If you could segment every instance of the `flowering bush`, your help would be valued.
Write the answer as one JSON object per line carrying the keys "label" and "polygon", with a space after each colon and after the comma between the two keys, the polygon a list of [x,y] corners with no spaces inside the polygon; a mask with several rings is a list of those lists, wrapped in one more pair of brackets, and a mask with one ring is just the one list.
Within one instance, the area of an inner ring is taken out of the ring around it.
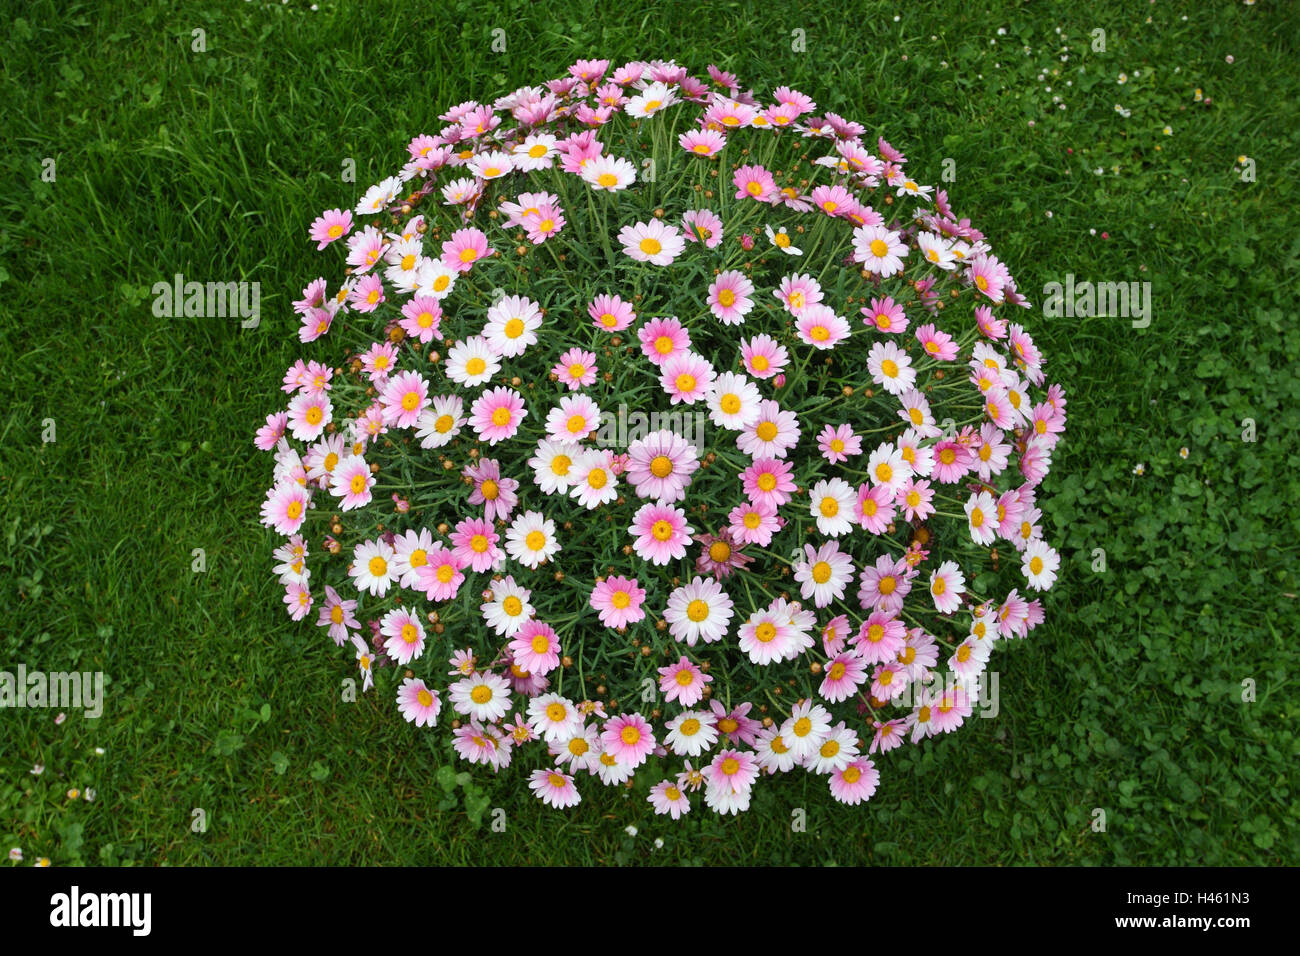
{"label": "flowering bush", "polygon": [[824,776],[835,799],[856,805],[877,790],[875,755],[960,727],[988,691],[982,676],[997,641],[1025,636],[1044,615],[1020,590],[1051,587],[1060,557],[1042,538],[1037,496],[1067,416],[1060,386],[1044,387],[1043,357],[1014,313],[1028,304],[985,236],[951,210],[946,194],[912,180],[900,151],[786,86],[762,101],[713,66],[706,82],[671,62],[578,61],[563,78],[444,112],[441,132],[412,139],[402,171],[367,190],[353,211],[329,209],[309,227],[318,248],[347,260],[341,284],[315,279],[295,304],[303,343],[319,343],[283,377],[288,404],[269,416],[255,443],[276,458],[261,521],[283,537],[274,554],[290,618],[312,622],[354,653],[364,691],[376,685],[416,727],[447,726],[458,758],[498,770],[520,761],[540,799],[560,808],[579,803],[582,784],[629,785],[638,769],[652,776],[647,797],[657,812],[679,817],[695,792],[717,813],[744,811],[759,778],[799,770]]}

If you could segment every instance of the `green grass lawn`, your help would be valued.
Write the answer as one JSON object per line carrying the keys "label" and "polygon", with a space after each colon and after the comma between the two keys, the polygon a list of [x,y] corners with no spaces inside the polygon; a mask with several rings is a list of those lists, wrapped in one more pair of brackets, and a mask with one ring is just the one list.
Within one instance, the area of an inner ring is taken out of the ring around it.
{"label": "green grass lawn", "polygon": [[[0,710],[0,847],[59,864],[519,864],[524,863],[1271,864],[1300,862],[1294,712],[1300,515],[1296,216],[1300,22],[1287,4],[1039,2],[992,10],[963,2],[818,5],[540,3],[515,14],[466,2],[428,3],[59,3],[35,1],[8,25],[0,66],[6,132],[0,170],[0,421],[0,669],[103,670],[110,680],[102,719],[37,710]],[[305,230],[321,209],[352,204],[448,106],[550,78],[585,56],[676,59],[696,72],[715,62],[762,94],[785,82],[891,140],[929,183],[952,161],[954,206],[984,231],[1036,306],[1048,281],[1150,281],[1154,304],[1149,328],[1118,318],[1025,317],[1069,399],[1070,425],[1044,493],[1047,538],[1063,552],[1062,579],[1046,598],[1047,622],[998,657],[1001,715],[881,760],[881,789],[864,808],[835,806],[817,779],[758,790],[751,813],[721,820],[697,804],[680,824],[655,817],[643,794],[587,787],[576,811],[549,812],[527,793],[522,772],[446,793],[437,771],[450,752],[398,718],[387,698],[338,699],[351,659],[285,617],[258,515],[268,464],[250,445],[299,349],[290,303],[321,267]],[[150,288],[173,277],[262,283],[262,322],[154,317]],[[504,833],[466,809],[504,807]],[[807,809],[806,833],[791,828],[793,809]]]}

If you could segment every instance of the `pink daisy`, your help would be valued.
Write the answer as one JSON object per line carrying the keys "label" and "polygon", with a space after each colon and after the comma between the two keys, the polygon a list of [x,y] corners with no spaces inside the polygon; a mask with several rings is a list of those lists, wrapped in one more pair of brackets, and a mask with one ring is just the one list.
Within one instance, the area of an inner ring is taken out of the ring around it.
{"label": "pink daisy", "polygon": [[823,294],[819,283],[809,275],[796,273],[783,278],[778,289],[774,290],[774,295],[781,301],[787,312],[794,316],[799,316],[808,307],[822,302]]}
{"label": "pink daisy", "polygon": [[476,228],[468,228],[455,231],[450,238],[442,243],[442,253],[441,260],[446,267],[458,273],[468,273],[477,261],[494,254],[494,250],[489,247],[486,234]]}
{"label": "pink daisy", "polygon": [[905,648],[905,627],[902,621],[883,611],[873,611],[861,625],[858,632],[851,640],[863,662],[869,664],[889,663],[895,661],[899,652]]}
{"label": "pink daisy", "polygon": [[426,563],[416,569],[417,576],[416,589],[424,591],[429,601],[448,601],[454,598],[465,578],[462,570],[465,565],[455,552],[445,547],[441,542],[437,542],[427,553]]}
{"label": "pink daisy", "polygon": [[636,579],[614,576],[597,583],[590,596],[589,602],[591,607],[599,612],[599,618],[605,626],[613,628],[623,628],[644,618],[645,614],[643,607],[646,595],[645,589],[638,586]]}
{"label": "pink daisy", "polygon": [[829,783],[830,791],[835,800],[848,805],[857,805],[869,799],[876,791],[879,780],[879,772],[868,757],[858,756],[845,766],[832,772]]}
{"label": "pink daisy", "polygon": [[360,356],[362,367],[372,382],[378,386],[383,387],[386,383],[390,374],[395,370],[398,353],[397,347],[390,342],[375,342]]}
{"label": "pink daisy", "polygon": [[404,719],[413,723],[418,727],[435,725],[441,709],[441,702],[436,692],[426,686],[423,680],[407,677],[400,686],[396,698],[399,710]]}
{"label": "pink daisy", "polygon": [[835,426],[828,424],[818,436],[818,446],[825,458],[832,464],[847,461],[850,456],[855,456],[861,453],[861,439],[855,435],[850,425],[846,424]]}
{"label": "pink daisy", "polygon": [[851,697],[866,679],[867,675],[866,667],[856,652],[851,648],[838,653],[825,663],[823,671],[824,677],[819,689],[819,694],[825,699],[833,703],[838,703]]}
{"label": "pink daisy", "polygon": [[291,433],[296,440],[304,442],[315,441],[332,421],[332,403],[325,393],[314,394],[303,392],[294,396],[288,407],[288,422]]}
{"label": "pink daisy", "polygon": [[777,514],[777,507],[769,500],[763,499],[756,502],[748,501],[732,509],[728,515],[728,527],[734,537],[743,544],[752,544],[762,547],[767,547],[773,536],[783,525]]}
{"label": "pink daisy", "polygon": [[638,332],[638,336],[643,354],[656,366],[662,366],[664,362],[675,355],[683,353],[690,349],[691,343],[689,332],[676,317],[650,319]]}
{"label": "pink daisy", "polygon": [[678,140],[680,147],[687,152],[707,158],[711,158],[719,153],[725,145],[726,140],[724,135],[714,130],[700,129],[680,134]]}
{"label": "pink daisy", "polygon": [[299,621],[304,618],[312,606],[313,598],[308,588],[303,584],[291,581],[287,583],[283,601],[292,620]]}
{"label": "pink daisy", "polygon": [[935,493],[927,480],[917,480],[910,476],[898,493],[896,500],[897,506],[901,509],[906,520],[913,523],[921,523],[936,512],[932,503]]}
{"label": "pink daisy", "polygon": [[615,332],[624,330],[636,320],[636,316],[630,304],[625,302],[618,295],[599,295],[588,306],[588,312],[596,326],[604,331]]}
{"label": "pink daisy", "polygon": [[523,625],[507,646],[515,664],[531,674],[545,675],[559,666],[561,646],[556,633],[550,625],[534,618]]}
{"label": "pink daisy", "polygon": [[474,489],[469,498],[469,504],[474,505],[482,504],[485,508],[485,516],[488,520],[508,519],[517,502],[518,480],[511,478],[502,478],[499,463],[492,459],[483,459],[476,465],[468,465],[462,473],[473,480]]}
{"label": "pink daisy", "polygon": [[594,384],[598,372],[595,353],[572,347],[561,356],[558,364],[551,370],[569,390],[574,390]]}
{"label": "pink daisy", "polygon": [[692,352],[685,352],[671,356],[660,366],[660,384],[669,396],[671,405],[676,405],[681,403],[692,404],[705,398],[715,378],[715,373],[711,364],[704,358]]}
{"label": "pink daisy", "polygon": [[450,537],[453,545],[453,553],[464,567],[469,567],[476,572],[486,572],[505,555],[498,546],[499,536],[492,522],[482,518],[467,518],[458,522]]}
{"label": "pink daisy", "polygon": [[399,324],[408,335],[427,345],[438,333],[442,315],[441,305],[437,299],[425,296],[417,296],[406,303],[402,308],[402,319]]}
{"label": "pink daisy", "polygon": [[326,584],[325,589],[326,600],[319,610],[318,627],[328,627],[328,634],[337,646],[343,646],[349,636],[349,629],[359,627],[359,622],[354,613],[358,602],[354,600],[343,600],[335,589]]}
{"label": "pink daisy", "polygon": [[335,466],[330,478],[330,490],[333,495],[342,498],[340,505],[341,510],[348,511],[367,505],[372,499],[372,490],[375,480],[369,466],[361,456],[352,456]]}
{"label": "pink daisy", "polygon": [[261,509],[261,523],[283,535],[291,535],[296,533],[304,522],[310,502],[310,493],[295,481],[286,479],[278,483],[269,490]]}
{"label": "pink daisy", "polygon": [[627,476],[638,496],[666,504],[678,501],[685,497],[685,490],[691,481],[691,477],[699,467],[696,448],[672,431],[660,430],[635,441],[629,446]]}
{"label": "pink daisy", "polygon": [[265,425],[257,430],[254,443],[256,448],[263,451],[269,451],[276,447],[286,430],[288,421],[288,412],[278,412],[267,416]]}
{"label": "pink daisy", "polygon": [[703,243],[706,248],[714,249],[721,243],[723,236],[723,224],[721,219],[708,209],[690,210],[683,215],[682,224],[686,240],[694,242],[698,241]]}
{"label": "pink daisy", "polygon": [[406,610],[399,609],[388,612],[380,621],[380,634],[386,638],[383,646],[386,654],[398,664],[405,665],[420,657],[423,651],[426,637],[424,626],[417,616]]}
{"label": "pink daisy", "polygon": [[798,335],[801,340],[819,350],[831,349],[850,335],[850,324],[830,308],[820,304],[806,307],[798,316],[796,326]]}
{"label": "pink daisy", "polygon": [[562,396],[558,406],[548,412],[546,420],[547,435],[552,441],[571,444],[580,442],[597,431],[600,427],[602,414],[600,408],[588,395]]}
{"label": "pink daisy", "polygon": [[730,270],[719,274],[709,286],[707,302],[713,315],[726,325],[734,325],[743,322],[745,317],[753,308],[752,296],[754,289],[753,283],[740,271]]}
{"label": "pink daisy", "polygon": [[616,715],[606,722],[601,734],[601,741],[607,754],[610,754],[617,763],[625,767],[634,768],[641,765],[654,749],[656,741],[650,724],[638,713]]}
{"label": "pink daisy", "polygon": [[882,298],[872,298],[869,307],[860,308],[864,324],[883,333],[894,334],[904,332],[909,324],[901,304],[896,303],[891,296]]}
{"label": "pink daisy", "polygon": [[879,225],[857,227],[853,232],[854,261],[862,264],[864,270],[887,278],[903,270],[903,259],[908,253],[908,247],[901,239],[900,233]]}
{"label": "pink daisy", "polygon": [[370,274],[360,278],[349,292],[348,301],[352,308],[361,313],[373,312],[383,303],[387,301],[382,280],[378,274]]}
{"label": "pink daisy", "polygon": [[381,400],[385,425],[401,428],[411,428],[415,426],[421,412],[429,405],[429,393],[427,383],[422,376],[413,371],[404,371],[392,377],[382,392]]}
{"label": "pink daisy", "polygon": [[674,820],[679,819],[682,814],[689,812],[690,806],[689,800],[684,792],[674,781],[664,780],[652,787],[647,799],[658,815],[670,814]]}
{"label": "pink daisy", "polygon": [[768,335],[758,335],[742,343],[741,348],[742,360],[747,372],[754,377],[761,380],[772,378],[783,370],[788,361],[788,351]]}
{"label": "pink daisy", "polygon": [[633,546],[639,557],[656,565],[666,565],[669,561],[684,558],[694,530],[687,524],[684,510],[669,505],[648,503],[639,508],[628,531],[634,538]]}
{"label": "pink daisy", "polygon": [[958,346],[951,336],[939,330],[932,324],[926,324],[917,329],[915,335],[917,340],[928,355],[939,361],[952,361],[956,359],[958,354]]}
{"label": "pink daisy", "polygon": [[667,701],[679,703],[682,707],[690,707],[702,700],[705,685],[712,682],[713,678],[709,675],[702,672],[699,667],[688,660],[685,656],[681,656],[677,663],[657,669],[660,676],[659,686]]}
{"label": "pink daisy", "polygon": [[909,569],[905,560],[895,561],[888,553],[877,558],[875,565],[865,566],[860,573],[859,604],[864,609],[876,609],[896,613],[902,608],[904,599],[911,590],[911,582],[908,576]]}
{"label": "pink daisy", "polygon": [[750,752],[731,749],[725,749],[717,754],[705,771],[709,784],[717,788],[737,793],[749,790],[757,778],[760,769],[754,754]]}
{"label": "pink daisy", "polygon": [[735,199],[754,199],[765,202],[770,202],[778,190],[773,176],[761,166],[753,165],[746,165],[737,169],[733,175],[733,184],[736,188]]}
{"label": "pink daisy", "polygon": [[470,424],[475,430],[480,440],[494,445],[515,435],[522,421],[528,414],[523,398],[517,391],[503,387],[497,387],[480,395],[471,408]]}
{"label": "pink daisy", "polygon": [[329,244],[345,236],[351,230],[353,222],[351,213],[337,208],[326,211],[313,221],[310,227],[309,236],[312,241],[316,241],[318,250],[323,249]]}
{"label": "pink daisy", "polygon": [[762,458],[755,461],[740,474],[743,489],[750,500],[756,502],[766,502],[776,507],[783,505],[789,501],[797,486],[791,476],[793,467],[789,462],[774,458]]}

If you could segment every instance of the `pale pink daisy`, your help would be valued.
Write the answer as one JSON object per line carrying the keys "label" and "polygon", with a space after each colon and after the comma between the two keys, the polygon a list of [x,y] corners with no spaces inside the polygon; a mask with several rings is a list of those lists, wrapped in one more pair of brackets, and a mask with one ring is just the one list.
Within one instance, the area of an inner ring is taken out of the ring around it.
{"label": "pale pink daisy", "polygon": [[462,474],[472,479],[473,489],[468,500],[470,505],[483,505],[487,520],[508,519],[517,503],[517,491],[519,483],[516,479],[501,477],[499,461],[483,458],[476,464],[467,465]]}
{"label": "pale pink daisy", "polygon": [[913,388],[917,376],[911,364],[911,359],[906,352],[891,342],[874,342],[868,354],[867,369],[874,382],[882,387],[891,395],[899,395]]}
{"label": "pale pink daisy", "polygon": [[875,733],[868,752],[873,754],[878,751],[882,753],[888,752],[901,746],[906,732],[906,722],[903,718],[882,722],[874,722]]}
{"label": "pale pink daisy", "polygon": [[996,500],[986,491],[973,492],[967,500],[964,507],[968,522],[968,526],[972,539],[978,544],[984,546],[992,545],[996,539],[997,531]]}
{"label": "pale pink daisy", "polygon": [[714,249],[721,243],[723,236],[723,224],[721,219],[711,211],[706,209],[690,210],[683,215],[682,223],[685,237],[688,241],[698,241],[703,243],[707,249]]}
{"label": "pale pink daisy", "polygon": [[[568,698],[554,692],[535,696],[528,702],[527,711],[530,725],[541,738],[550,743],[566,740],[584,732],[584,715]],[[598,739],[592,743],[598,748]],[[575,756],[581,756],[570,751]]]}
{"label": "pale pink daisy", "polygon": [[297,533],[305,520],[310,503],[310,493],[295,481],[284,479],[268,490],[265,501],[261,508],[261,524],[274,529],[277,533],[288,536]]}
{"label": "pale pink daisy", "polygon": [[961,606],[961,600],[965,590],[965,578],[957,564],[950,560],[944,562],[931,573],[929,588],[936,610],[943,614],[951,614]]}
{"label": "pale pink daisy", "polygon": [[876,609],[895,613],[902,608],[904,599],[911,590],[911,581],[907,574],[909,570],[905,560],[895,560],[887,553],[878,557],[874,565],[864,566],[860,574],[859,603],[864,610]]}
{"label": "pale pink daisy", "polygon": [[907,667],[900,662],[896,661],[877,665],[871,676],[870,695],[877,700],[890,701],[904,693],[908,684]]}
{"label": "pale pink daisy", "polygon": [[319,610],[318,627],[328,627],[328,634],[337,646],[343,646],[349,636],[350,628],[359,628],[359,622],[354,613],[358,602],[354,600],[343,600],[335,589],[326,584],[325,589],[326,600]]}
{"label": "pale pink daisy", "polygon": [[425,409],[417,421],[416,436],[422,448],[431,449],[443,447],[459,434],[460,429],[466,422],[462,397],[454,395],[442,395],[432,397],[430,407]]}
{"label": "pale pink daisy", "polygon": [[713,678],[682,655],[677,663],[658,669],[660,689],[668,702],[676,702],[685,707],[691,707],[702,699],[705,685],[712,682]]}
{"label": "pale pink daisy", "polygon": [[416,425],[421,413],[429,404],[428,385],[422,376],[413,371],[404,371],[391,377],[381,395],[381,400],[385,425],[401,428],[411,428]]}
{"label": "pale pink daisy", "polygon": [[1027,580],[1030,587],[1039,591],[1050,589],[1055,582],[1060,564],[1059,553],[1040,539],[1029,541],[1025,548],[1021,569]]}
{"label": "pale pink daisy", "polygon": [[332,421],[332,404],[327,394],[302,392],[294,396],[288,407],[288,422],[291,433],[296,440],[304,442],[316,441]]}
{"label": "pale pink daisy", "polygon": [[647,590],[638,586],[636,579],[619,576],[612,576],[596,583],[591,593],[589,600],[590,606],[598,612],[601,623],[610,628],[623,628],[644,619],[645,613],[643,606]]}
{"label": "pale pink daisy", "polygon": [[397,347],[391,342],[375,342],[360,356],[362,367],[372,382],[381,388],[385,386],[391,373],[395,370],[398,353]]}
{"label": "pale pink daisy", "polygon": [[341,497],[340,510],[349,511],[369,504],[372,499],[372,490],[375,480],[368,464],[362,456],[350,456],[335,466],[330,477],[330,492],[336,497]]}
{"label": "pale pink daisy", "polygon": [[903,270],[903,259],[909,251],[907,246],[901,239],[900,233],[879,225],[865,225],[853,229],[854,261],[862,264],[864,270],[887,278]]}
{"label": "pale pink daisy", "polygon": [[575,806],[582,800],[572,777],[557,770],[538,769],[530,773],[529,786],[536,796],[549,806],[559,809]]}
{"label": "pale pink daisy", "polygon": [[674,781],[664,780],[652,787],[646,800],[652,805],[657,815],[671,814],[673,820],[677,820],[685,813],[690,811],[690,803],[688,797]]}
{"label": "pale pink daisy", "polygon": [[913,523],[923,522],[936,512],[932,504],[935,492],[930,486],[930,482],[923,479],[919,481],[910,476],[896,495],[896,504],[901,509],[906,520]]}
{"label": "pale pink daisy", "polygon": [[812,599],[817,608],[825,607],[833,601],[843,598],[846,586],[854,577],[853,561],[850,555],[840,551],[838,544],[831,540],[815,550],[811,544],[804,544],[804,560],[793,564],[794,578],[801,586],[801,595],[805,600]]}
{"label": "pale pink daisy", "polygon": [[818,304],[806,307],[797,317],[796,326],[797,333],[801,341],[819,350],[824,350],[832,348],[849,336],[851,331],[848,322],[827,306]]}
{"label": "pale pink daisy", "polygon": [[266,419],[266,424],[258,429],[255,435],[255,447],[263,451],[269,451],[276,447],[286,430],[288,421],[288,412],[279,412],[268,415]]}
{"label": "pale pink daisy", "polygon": [[706,777],[712,786],[737,793],[749,790],[757,778],[760,769],[753,753],[729,748],[721,751],[716,755],[705,771]]}
{"label": "pale pink daisy", "polygon": [[773,293],[792,316],[799,316],[810,306],[823,302],[823,293],[819,282],[809,275],[795,273],[783,278],[779,286]]}
{"label": "pale pink daisy", "polygon": [[683,150],[702,157],[709,158],[717,155],[725,145],[726,139],[722,134],[714,130],[706,129],[699,129],[680,134],[678,138],[679,145]]}
{"label": "pale pink daisy", "polygon": [[831,728],[817,749],[805,758],[805,765],[810,772],[821,774],[829,774],[847,767],[860,753],[855,733],[842,722]]}
{"label": "pale pink daisy", "polygon": [[686,515],[682,509],[658,503],[647,503],[638,509],[628,530],[633,537],[633,547],[639,557],[656,565],[662,565],[684,557],[694,529],[686,522]]}
{"label": "pale pink daisy", "polygon": [[794,629],[790,621],[782,614],[771,609],[754,611],[738,630],[738,648],[746,653],[755,664],[766,665],[787,659],[796,647]]}
{"label": "pale pink daisy", "polygon": [[435,546],[432,533],[426,528],[408,530],[392,539],[394,554],[392,571],[398,576],[400,586],[415,589],[417,585],[419,568],[427,564],[429,551]]}

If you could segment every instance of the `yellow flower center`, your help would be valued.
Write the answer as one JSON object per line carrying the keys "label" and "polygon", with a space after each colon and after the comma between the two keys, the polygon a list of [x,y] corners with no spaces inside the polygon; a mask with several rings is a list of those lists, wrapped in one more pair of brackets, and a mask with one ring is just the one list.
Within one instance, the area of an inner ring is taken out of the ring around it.
{"label": "yellow flower center", "polygon": [[377,578],[386,574],[387,570],[387,562],[383,557],[378,555],[369,560],[368,569],[371,575]]}
{"label": "yellow flower center", "polygon": [[492,690],[487,685],[479,684],[473,688],[470,695],[471,699],[474,703],[482,705],[490,701],[493,696]]}
{"label": "yellow flower center", "polygon": [[706,619],[709,615],[709,605],[704,601],[700,599],[694,599],[688,604],[686,612],[688,618],[692,621],[697,623]]}
{"label": "yellow flower center", "polygon": [[486,364],[485,360],[476,356],[471,358],[466,362],[465,371],[472,376],[477,376],[483,374],[486,369]]}
{"label": "yellow flower center", "polygon": [[814,581],[819,584],[823,584],[830,580],[832,573],[832,569],[829,563],[824,561],[819,561],[813,567],[811,571],[811,575]]}
{"label": "yellow flower center", "polygon": [[716,541],[709,547],[709,555],[712,560],[717,563],[723,563],[730,559],[732,551],[730,545],[723,541]]}
{"label": "yellow flower center", "polygon": [[512,417],[509,408],[500,405],[492,414],[492,421],[495,426],[502,427],[509,425]]}
{"label": "yellow flower center", "polygon": [[514,595],[510,595],[505,598],[502,603],[502,608],[506,614],[512,617],[518,617],[522,612],[523,608],[522,601]]}
{"label": "yellow flower center", "polygon": [[534,530],[529,532],[525,539],[525,544],[530,550],[537,551],[545,547],[547,540],[546,535],[541,530]]}
{"label": "yellow flower center", "polygon": [[640,242],[639,247],[642,252],[649,256],[656,255],[662,251],[662,245],[658,240],[652,237],[645,237]]}
{"label": "yellow flower center", "polygon": [[873,256],[880,258],[884,257],[889,253],[889,248],[886,242],[881,239],[874,239],[870,244],[870,250]]}

